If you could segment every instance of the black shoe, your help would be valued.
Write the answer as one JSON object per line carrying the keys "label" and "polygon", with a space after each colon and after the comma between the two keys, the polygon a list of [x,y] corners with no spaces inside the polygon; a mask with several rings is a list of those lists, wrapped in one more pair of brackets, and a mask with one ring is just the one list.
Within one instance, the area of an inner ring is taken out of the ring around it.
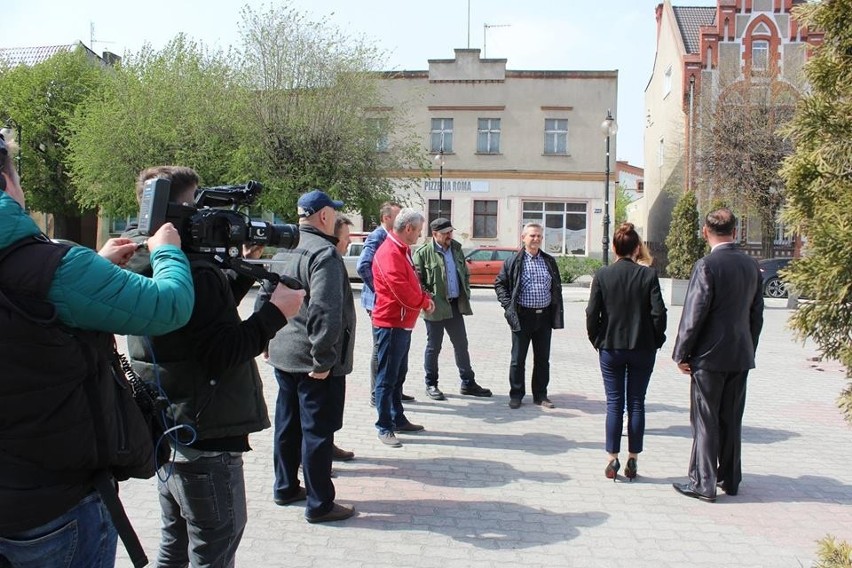
{"label": "black shoe", "polygon": [[637,462],[635,458],[629,458],[626,465],[624,470],[624,474],[627,479],[632,482],[637,476],[638,470]]}
{"label": "black shoe", "polygon": [[347,507],[335,503],[330,511],[324,514],[312,517],[307,515],[305,517],[308,523],[317,523],[341,521],[352,517],[355,513],[354,507]]}
{"label": "black shoe", "polygon": [[607,479],[611,479],[615,482],[617,478],[617,474],[620,468],[620,462],[617,457],[612,459],[605,468],[605,476]]}
{"label": "black shoe", "polygon": [[517,399],[511,398],[508,404],[511,409],[516,409],[520,408],[521,404],[521,399]]}
{"label": "black shoe", "polygon": [[303,487],[299,487],[297,491],[292,496],[288,497],[275,497],[274,500],[275,503],[280,506],[284,506],[300,501],[306,500],[306,489]]}
{"label": "black shoe", "polygon": [[441,400],[445,400],[445,396],[441,390],[435,385],[426,385],[426,393],[431,399],[440,401]]}
{"label": "black shoe", "polygon": [[715,496],[706,496],[695,491],[689,483],[673,483],[672,486],[676,491],[685,496],[701,500],[707,502],[713,503],[717,500]]}
{"label": "black shoe", "polygon": [[421,431],[425,429],[423,425],[420,425],[409,422],[407,422],[400,425],[395,426],[394,429],[395,432],[417,432]]}
{"label": "black shoe", "polygon": [[542,399],[533,401],[535,405],[537,405],[541,406],[545,408],[551,408],[549,409],[555,408],[555,405],[546,397]]}
{"label": "black shoe", "polygon": [[717,482],[717,487],[727,494],[729,496],[736,496],[738,493],[738,489],[729,489],[727,483],[723,481]]}
{"label": "black shoe", "polygon": [[461,386],[460,391],[460,395],[465,395],[479,397],[492,397],[492,391],[488,389],[482,387],[476,383],[471,381],[466,384]]}
{"label": "black shoe", "polygon": [[416,397],[402,393],[401,396],[401,400],[404,401],[414,401]]}

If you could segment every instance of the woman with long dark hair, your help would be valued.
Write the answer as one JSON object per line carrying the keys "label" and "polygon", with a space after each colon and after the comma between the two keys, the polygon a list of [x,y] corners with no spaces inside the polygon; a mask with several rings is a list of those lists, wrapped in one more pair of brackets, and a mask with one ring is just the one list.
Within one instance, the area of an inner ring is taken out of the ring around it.
{"label": "woman with long dark hair", "polygon": [[613,237],[613,248],[617,261],[600,269],[594,278],[586,311],[586,321],[589,340],[599,352],[600,365],[607,399],[606,428],[606,450],[608,454],[605,477],[615,480],[621,465],[619,459],[625,402],[628,416],[628,460],[624,470],[625,477],[632,481],[638,475],[637,457],[642,450],[645,424],[644,402],[657,351],[665,343],[666,310],[662,297],[656,270],[635,262],[642,251],[642,242],[632,223],[622,223],[616,230]]}

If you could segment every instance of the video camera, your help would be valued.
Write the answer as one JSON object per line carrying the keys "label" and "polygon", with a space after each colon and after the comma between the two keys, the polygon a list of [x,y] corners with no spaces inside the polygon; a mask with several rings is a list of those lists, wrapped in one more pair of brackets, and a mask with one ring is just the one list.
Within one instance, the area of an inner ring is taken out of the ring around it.
{"label": "video camera", "polygon": [[171,222],[179,232],[183,249],[189,252],[209,253],[222,268],[230,268],[259,280],[284,281],[289,288],[301,288],[298,281],[266,271],[262,266],[242,260],[242,245],[259,245],[290,249],[295,248],[299,242],[299,230],[297,225],[278,225],[252,219],[240,210],[253,204],[262,191],[262,184],[253,180],[241,186],[235,185],[198,188],[195,193],[194,205],[179,204],[170,202],[171,181],[163,178],[153,178],[144,183],[140,204],[138,229],[142,234],[151,235],[167,222]]}

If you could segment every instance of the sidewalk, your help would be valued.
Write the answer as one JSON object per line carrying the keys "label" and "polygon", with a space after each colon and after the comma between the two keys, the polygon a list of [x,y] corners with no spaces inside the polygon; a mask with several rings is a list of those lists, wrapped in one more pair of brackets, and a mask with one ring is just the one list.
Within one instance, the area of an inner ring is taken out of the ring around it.
{"label": "sidewalk", "polygon": [[[371,339],[366,314],[359,306],[355,369],[348,379],[345,425],[335,441],[358,455],[354,461],[335,465],[338,501],[356,506],[360,515],[345,522],[309,526],[301,506],[279,507],[272,502],[271,430],[251,436],[253,451],[245,455],[249,521],[237,558],[238,567],[460,567],[522,566],[527,567],[811,567],[817,540],[829,533],[852,541],[852,434],[833,402],[844,385],[842,369],[835,363],[816,363],[814,345],[797,343],[785,326],[790,313],[781,301],[768,301],[756,368],[750,376],[743,439],[744,478],[737,498],[721,494],[715,505],[687,499],[674,492],[671,482],[684,480],[690,451],[689,384],[670,359],[681,308],[670,308],[667,341],[659,355],[647,398],[646,439],[636,482],[612,482],[604,478],[604,395],[596,355],[585,336],[584,314],[588,288],[565,287],[566,329],[553,332],[550,397],[558,408],[545,411],[528,400],[518,411],[507,408],[510,332],[491,288],[473,290],[474,316],[466,319],[476,380],[496,393],[490,400],[459,396],[450,340],[446,339],[440,363],[445,401],[431,401],[424,392],[421,362],[426,333],[421,321],[414,332],[405,392],[418,399],[405,407],[410,420],[426,425],[426,432],[401,436],[404,448],[383,447],[376,438],[374,410],[368,404]],[[151,560],[155,559],[159,536],[159,509],[154,480],[122,483],[121,498]],[[276,390],[270,367],[260,364],[268,406],[273,409]],[[131,566],[120,542],[118,566]],[[251,292],[240,307],[250,311],[254,298]]]}

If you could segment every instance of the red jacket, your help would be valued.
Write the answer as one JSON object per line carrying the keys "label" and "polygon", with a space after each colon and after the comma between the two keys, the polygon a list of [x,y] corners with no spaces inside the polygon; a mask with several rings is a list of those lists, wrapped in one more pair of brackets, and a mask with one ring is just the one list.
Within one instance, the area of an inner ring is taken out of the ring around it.
{"label": "red jacket", "polygon": [[409,246],[399,241],[393,233],[389,233],[387,237],[378,249],[373,259],[372,269],[376,299],[375,306],[372,312],[372,322],[374,327],[413,329],[421,310],[427,308],[432,297],[423,290],[414,267]]}

